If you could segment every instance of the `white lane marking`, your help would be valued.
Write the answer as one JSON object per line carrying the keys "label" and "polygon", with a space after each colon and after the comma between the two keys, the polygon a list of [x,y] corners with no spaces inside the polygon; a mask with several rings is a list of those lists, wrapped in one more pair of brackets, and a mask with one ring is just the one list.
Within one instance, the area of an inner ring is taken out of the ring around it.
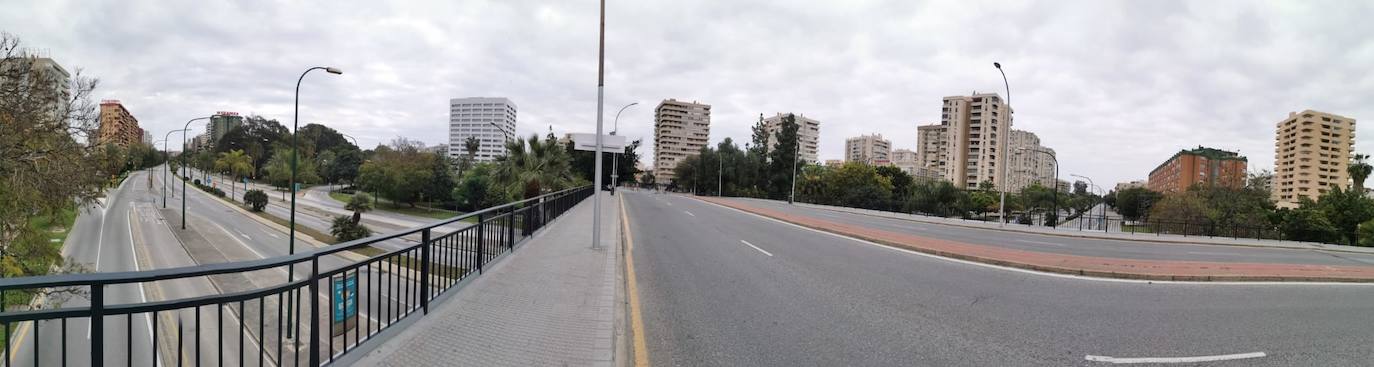
{"label": "white lane marking", "polygon": [[1060,247],[1064,247],[1065,245],[1059,243],[1055,243],[1042,241],[1027,240],[1021,239],[1016,239],[1017,242],[1030,243],[1048,245]]}
{"label": "white lane marking", "polygon": [[243,247],[247,249],[260,259],[265,258],[269,257],[259,252],[251,246],[241,240],[232,233],[214,221],[209,222],[215,226],[237,242]]}
{"label": "white lane marking", "polygon": [[691,216],[695,217],[696,216],[692,213],[688,211],[685,211],[684,209],[684,213],[689,214],[687,215]]}
{"label": "white lane marking", "polygon": [[740,240],[740,242],[770,257],[774,256],[774,255],[748,242],[744,240]]}
{"label": "white lane marking", "polygon": [[1102,282],[1148,284],[1208,285],[1242,286],[1255,285],[1278,286],[1341,286],[1364,287],[1374,286],[1374,283],[1338,282],[1298,282],[1224,281],[1182,281],[1144,280],[1094,277],[1068,274],[1044,272],[1026,269],[1009,267],[946,257],[881,244],[852,237],[802,226],[734,208],[714,203],[703,201],[708,204],[735,211],[762,219],[801,229],[848,240],[880,248],[926,257],[963,264],[1050,277]]}
{"label": "white lane marking", "polygon": [[1086,360],[1096,362],[1102,362],[1115,364],[1162,363],[1190,363],[1222,361],[1244,359],[1259,358],[1267,356],[1264,352],[1246,353],[1221,355],[1186,357],[1156,357],[1124,358],[1105,356],[1086,355]]}
{"label": "white lane marking", "polygon": [[[134,214],[134,209],[132,205],[128,210],[126,223],[128,228],[129,242],[135,271],[141,271],[138,261],[138,256],[137,251],[132,233],[132,225]],[[143,315],[147,327],[150,345],[156,344],[152,338],[153,330],[151,319],[147,315]],[[146,293],[143,282],[138,283],[140,299],[142,303],[147,303]],[[161,359],[154,358],[158,360],[157,366],[162,366]]]}

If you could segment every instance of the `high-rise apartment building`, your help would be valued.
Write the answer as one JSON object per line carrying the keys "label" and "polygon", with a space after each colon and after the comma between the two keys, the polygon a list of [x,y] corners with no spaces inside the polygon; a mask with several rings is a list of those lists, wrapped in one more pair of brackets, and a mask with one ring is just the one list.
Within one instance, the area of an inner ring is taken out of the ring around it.
{"label": "high-rise apartment building", "polygon": [[971,189],[977,187],[979,183],[986,181],[991,182],[998,188],[1004,187],[1001,169],[998,165],[1003,159],[1003,154],[998,153],[1008,145],[1008,134],[1002,133],[1010,130],[1012,123],[1012,109],[995,93],[975,93],[970,96],[952,96],[943,98],[941,125],[947,128],[947,136],[948,162],[945,167],[943,176],[953,182],[957,187]]}
{"label": "high-rise apartment building", "polygon": [[870,135],[863,135],[846,139],[845,154],[845,161],[850,162],[859,162],[876,165],[885,165],[891,162],[890,156],[891,152],[891,142],[882,138],[882,134],[872,134]]}
{"label": "high-rise apartment building", "polygon": [[948,128],[942,125],[932,124],[930,125],[918,126],[918,145],[916,151],[916,160],[919,166],[934,172],[936,178],[944,178],[943,173],[948,163]]}
{"label": "high-rise apartment building", "polygon": [[151,131],[147,129],[142,129],[142,141],[145,145],[149,145],[149,146],[153,145],[153,139]]}
{"label": "high-rise apartment building", "polygon": [[921,167],[917,160],[917,156],[916,152],[908,149],[894,149],[891,152],[889,157],[892,165],[897,167],[907,173],[912,174],[917,167]]}
{"label": "high-rise apartment building", "polygon": [[1245,184],[1247,169],[1247,158],[1233,152],[1199,146],[1197,149],[1181,150],[1150,172],[1146,186],[1153,191],[1164,193],[1181,192],[1196,184],[1221,186],[1232,188],[1242,188]]}
{"label": "high-rise apartment building", "polygon": [[699,154],[701,149],[707,145],[709,139],[711,106],[706,104],[668,99],[661,102],[655,109],[655,134],[654,138],[655,182],[666,185],[672,182],[675,177],[674,170],[678,163],[690,156]]}
{"label": "high-rise apartment building", "polygon": [[1055,182],[1055,150],[1040,145],[1040,140],[1036,134],[1025,131],[1012,129],[1009,134],[1008,141],[1008,149],[1007,184],[1008,190],[1014,192],[1037,183],[1044,187],[1052,187]]}
{"label": "high-rise apartment building", "polygon": [[468,154],[464,142],[470,137],[475,137],[479,142],[479,146],[473,158],[477,161],[490,161],[506,153],[505,143],[516,138],[517,107],[510,99],[502,97],[469,97],[450,99],[450,113],[448,149],[448,155],[456,160]]}
{"label": "high-rise apartment building", "polygon": [[210,117],[206,129],[211,144],[218,144],[218,141],[228,132],[234,128],[241,126],[243,123],[243,117],[236,112],[221,111]]}
{"label": "high-rise apartment building", "polygon": [[766,151],[770,153],[777,142],[777,136],[781,131],[784,117],[790,115],[794,117],[795,122],[799,125],[798,130],[800,157],[802,161],[814,164],[818,163],[819,127],[820,122],[800,114],[778,113],[774,116],[763,119],[768,136]]}
{"label": "high-rise apartment building", "polygon": [[952,96],[943,98],[941,121],[939,125],[918,126],[918,159],[926,168],[939,170],[939,176],[961,188],[974,189],[982,182],[990,182],[999,188],[1004,187],[1003,173],[998,165],[1004,158],[997,152],[1007,148],[1009,134],[1001,133],[1010,130],[1012,122],[1012,109],[1002,102],[1000,96],[994,93],[975,93],[970,96]]}
{"label": "high-rise apartment building", "polygon": [[[44,100],[45,104],[42,108],[49,111],[49,116],[56,118],[63,118],[66,114],[66,108],[71,100],[70,74],[52,59],[47,57],[40,57],[28,51],[22,51],[24,56],[0,59],[0,75],[0,88],[11,88],[10,84],[22,84],[30,88],[28,98]],[[28,69],[29,72],[9,73],[17,68],[22,69]],[[26,80],[15,80],[12,75]]]}
{"label": "high-rise apartment building", "polygon": [[1272,185],[1272,198],[1279,207],[1293,208],[1298,206],[1299,199],[1304,197],[1315,200],[1332,187],[1348,188],[1350,184],[1347,169],[1353,155],[1356,121],[1352,118],[1311,110],[1291,112],[1287,118],[1277,123],[1275,149],[1275,170]]}
{"label": "high-rise apartment building", "polygon": [[118,100],[103,100],[100,104],[99,123],[97,145],[112,144],[125,148],[142,142],[143,130],[139,127],[138,122]]}

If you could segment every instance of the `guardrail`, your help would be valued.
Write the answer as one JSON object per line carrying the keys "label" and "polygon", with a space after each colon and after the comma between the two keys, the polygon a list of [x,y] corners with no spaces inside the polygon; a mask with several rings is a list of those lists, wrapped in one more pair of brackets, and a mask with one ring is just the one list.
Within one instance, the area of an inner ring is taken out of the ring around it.
{"label": "guardrail", "polygon": [[[518,243],[593,193],[589,186],[552,193],[438,221],[419,227],[352,241],[282,257],[135,272],[88,273],[0,279],[0,300],[7,291],[38,294],[83,294],[70,300],[74,305],[48,309],[0,311],[0,320],[5,332],[4,366],[68,364],[69,360],[88,358],[89,365],[179,365],[221,364],[294,366],[330,364],[395,326],[416,313],[427,314],[432,300],[480,272],[490,261],[513,250]],[[278,280],[272,284],[248,290],[139,303],[145,283],[187,288],[195,282],[251,276]],[[340,252],[364,248],[368,245],[419,233],[420,243],[352,262],[336,257]],[[296,270],[297,279],[287,279],[286,267],[309,268]],[[71,332],[86,332],[87,341]],[[135,301],[120,303],[112,298],[131,299]],[[443,230],[463,225],[445,234]]]}

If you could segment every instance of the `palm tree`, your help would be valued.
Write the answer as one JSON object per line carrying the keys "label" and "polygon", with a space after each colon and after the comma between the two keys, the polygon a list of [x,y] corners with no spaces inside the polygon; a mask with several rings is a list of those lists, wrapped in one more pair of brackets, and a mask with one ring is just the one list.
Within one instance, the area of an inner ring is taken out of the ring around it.
{"label": "palm tree", "polygon": [[353,211],[352,221],[355,225],[360,223],[361,217],[361,213],[372,210],[372,198],[365,193],[359,192],[353,196],[345,206],[345,209]]}
{"label": "palm tree", "polygon": [[242,177],[253,171],[252,163],[252,157],[245,154],[243,150],[233,150],[220,153],[219,158],[214,161],[214,169],[218,171],[225,171],[229,172],[232,178],[231,183],[231,191],[230,198],[233,200],[236,182]]}
{"label": "palm tree", "polygon": [[566,152],[552,139],[545,139],[542,143],[536,133],[525,140],[516,139],[506,143],[507,154],[496,158],[497,168],[496,175],[499,181],[508,185],[507,190],[513,196],[519,196],[526,199],[536,197],[544,193],[564,188],[573,181],[570,160]]}
{"label": "palm tree", "polygon": [[1370,155],[1359,154],[1355,154],[1353,158],[1354,162],[1347,167],[1348,172],[1354,184],[1353,188],[1360,194],[1364,194],[1364,183],[1374,169],[1366,160]]}
{"label": "palm tree", "polygon": [[468,154],[467,155],[469,159],[473,158],[480,147],[480,141],[474,136],[469,136],[464,142],[464,147]]}

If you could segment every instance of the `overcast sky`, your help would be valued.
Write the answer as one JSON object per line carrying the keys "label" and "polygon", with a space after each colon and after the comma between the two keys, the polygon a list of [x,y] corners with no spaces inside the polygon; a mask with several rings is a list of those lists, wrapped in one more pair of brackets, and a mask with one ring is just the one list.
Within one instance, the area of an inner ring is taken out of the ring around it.
{"label": "overcast sky", "polygon": [[[1103,186],[1140,178],[1179,149],[1201,145],[1241,151],[1253,170],[1273,168],[1273,126],[1291,111],[1315,109],[1358,119],[1357,151],[1374,153],[1374,24],[1373,1],[1017,1],[658,1],[608,1],[606,45],[606,125],[620,106],[639,101],[620,117],[622,135],[645,140],[646,159],[652,152],[652,108],[663,99],[695,100],[713,105],[711,143],[730,137],[742,143],[760,113],[793,112],[821,120],[821,159],[841,158],[845,137],[879,132],[898,148],[915,148],[917,125],[939,122],[941,97],[979,92],[1005,93],[993,61],[1001,61],[1010,80],[1016,128],[1032,131],[1059,154],[1063,174],[1087,175]],[[475,96],[509,96],[519,107],[518,130],[522,135],[594,131],[596,107],[597,1],[131,1],[1,0],[0,30],[20,37],[27,47],[43,49],[68,69],[79,67],[102,82],[96,98],[118,99],[159,138],[191,118],[221,111],[260,114],[290,124],[295,79],[307,66],[328,65],[344,69],[343,76],[312,73],[301,88],[301,123],[320,122],[358,138],[367,148],[401,135],[433,145],[447,142],[448,98]]]}

